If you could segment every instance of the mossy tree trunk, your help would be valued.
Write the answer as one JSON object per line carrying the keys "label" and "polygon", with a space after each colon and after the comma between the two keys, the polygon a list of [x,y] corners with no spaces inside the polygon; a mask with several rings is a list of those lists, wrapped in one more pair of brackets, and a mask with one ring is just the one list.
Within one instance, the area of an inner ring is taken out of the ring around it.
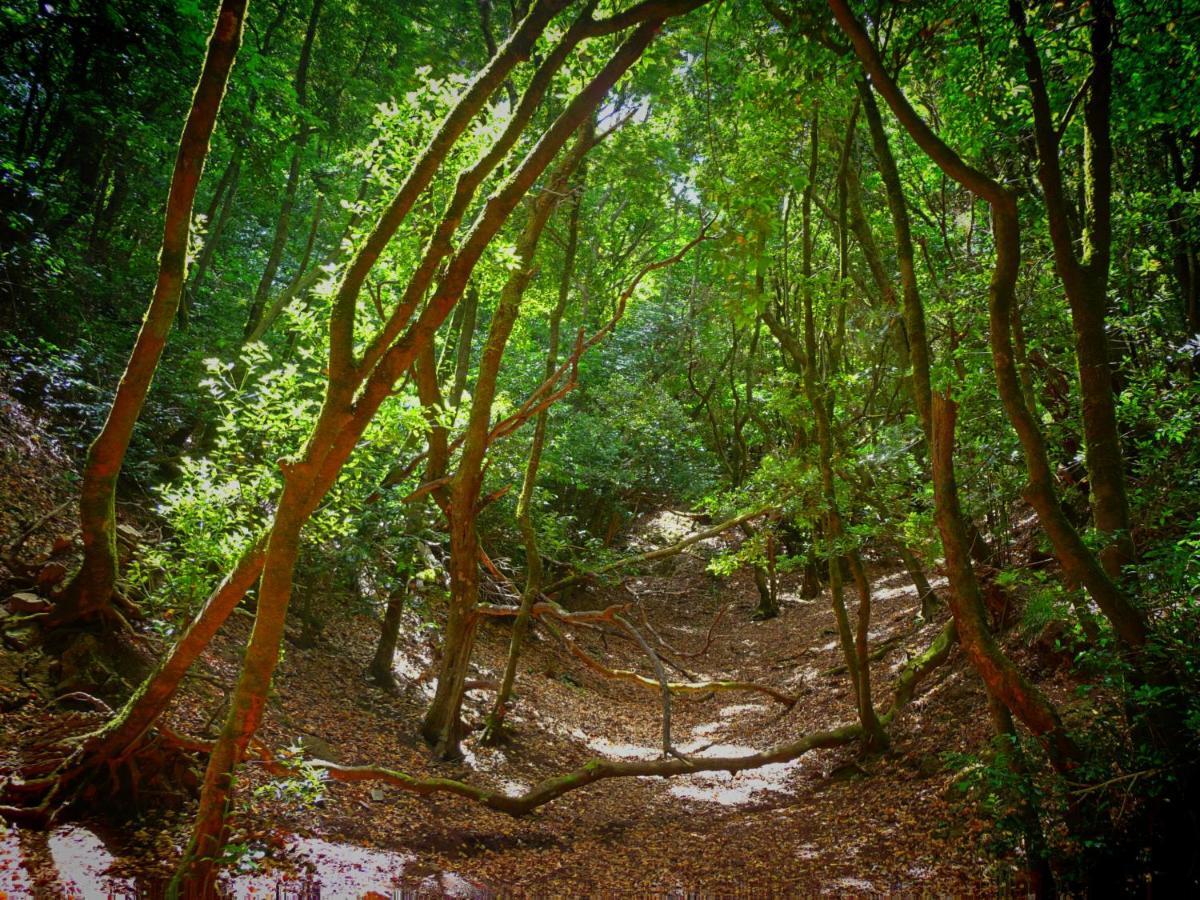
{"label": "mossy tree trunk", "polygon": [[[864,107],[895,228],[913,370],[914,397],[922,426],[930,446],[935,498],[935,517],[942,538],[952,609],[959,640],[990,693],[1000,698],[1040,740],[1053,764],[1062,771],[1073,766],[1079,754],[1052,703],[1020,673],[996,642],[988,626],[984,605],[971,561],[969,535],[959,499],[953,459],[956,407],[948,392],[932,391],[930,351],[923,307],[915,277],[911,233],[906,202],[891,150],[872,93],[863,91]],[[951,177],[994,189],[985,191],[985,199],[1001,202],[1009,194],[969,167],[929,129],[882,66],[878,52],[844,0],[829,0],[830,6],[870,79],[874,90],[884,97],[899,121],[923,150]],[[988,295],[1012,290],[1014,232],[997,235],[997,259]]]}
{"label": "mossy tree trunk", "polygon": [[117,482],[133,434],[178,309],[185,279],[193,205],[228,80],[241,40],[247,0],[222,0],[178,148],[166,204],[164,228],[154,293],[102,429],[88,451],[81,484],[80,523],[84,550],[82,564],[61,597],[51,617],[52,625],[111,616],[118,572],[115,507]]}
{"label": "mossy tree trunk", "polygon": [[[259,723],[279,651],[302,525],[334,481],[401,374],[408,371],[462,296],[474,267],[518,204],[580,125],[588,119],[615,83],[645,51],[669,15],[685,13],[699,3],[685,1],[633,15],[594,22],[588,9],[577,23],[580,38],[636,26],[592,79],[578,92],[487,202],[445,266],[419,316],[409,324],[417,305],[402,300],[359,358],[355,354],[354,330],[358,296],[370,270],[418,196],[431,181],[458,138],[518,61],[528,57],[533,43],[564,4],[556,0],[538,2],[479,76],[469,84],[410,171],[394,200],[349,265],[335,294],[330,323],[329,374],[325,399],[304,451],[297,460],[281,462],[284,484],[266,550],[256,621],[223,730],[211,753],[201,798],[201,809],[187,850],[174,879],[174,892],[202,893],[213,886],[227,828],[226,819],[233,797],[234,774]],[[536,103],[523,112],[520,106],[491,154],[459,176],[458,185],[467,195],[453,198],[438,232],[452,232],[446,221],[470,196],[528,123]],[[438,265],[451,250],[434,235],[410,278],[404,296],[424,297]],[[529,87],[537,103],[550,78]],[[553,66],[552,72],[566,60],[563,54]],[[545,72],[545,60],[532,80]]]}

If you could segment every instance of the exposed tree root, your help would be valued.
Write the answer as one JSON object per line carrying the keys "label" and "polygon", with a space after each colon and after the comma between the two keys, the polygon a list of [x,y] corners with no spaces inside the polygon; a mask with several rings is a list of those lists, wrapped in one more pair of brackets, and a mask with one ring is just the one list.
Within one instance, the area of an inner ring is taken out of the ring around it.
{"label": "exposed tree root", "polygon": [[[602,610],[568,612],[552,602],[545,601],[534,604],[530,611],[531,615],[548,623],[552,619],[571,625],[609,624],[628,633],[628,623],[621,624],[620,614],[627,610],[628,604],[615,605]],[[769,685],[735,680],[705,680],[687,682],[667,682],[667,689],[674,694],[704,694],[716,691],[744,691],[761,693],[790,708],[796,703],[797,698]],[[612,669],[590,654],[569,636],[556,630],[556,634],[572,654],[589,668],[607,678],[626,681],[657,691],[662,689],[662,681],[643,676],[631,670]],[[476,608],[477,615],[498,616],[516,615],[516,608],[481,605]]]}
{"label": "exposed tree root", "polygon": [[42,828],[51,826],[73,808],[97,806],[139,808],[147,804],[170,805],[193,793],[200,783],[194,767],[194,754],[206,752],[209,744],[180,736],[162,724],[120,752],[112,752],[103,730],[65,739],[55,736],[30,748],[20,772],[9,775],[0,785],[0,816],[15,822]]}

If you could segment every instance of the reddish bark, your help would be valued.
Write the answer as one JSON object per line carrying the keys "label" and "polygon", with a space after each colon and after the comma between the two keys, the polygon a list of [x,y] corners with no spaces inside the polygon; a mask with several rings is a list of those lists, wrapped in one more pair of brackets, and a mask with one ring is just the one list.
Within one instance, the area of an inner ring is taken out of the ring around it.
{"label": "reddish bark", "polygon": [[84,547],[84,561],[51,615],[51,625],[113,614],[112,600],[118,574],[115,506],[117,479],[179,305],[185,277],[193,204],[228,79],[240,44],[247,0],[222,0],[187,120],[180,139],[167,200],[158,274],[153,296],[101,432],[88,450],[81,489],[80,521]]}

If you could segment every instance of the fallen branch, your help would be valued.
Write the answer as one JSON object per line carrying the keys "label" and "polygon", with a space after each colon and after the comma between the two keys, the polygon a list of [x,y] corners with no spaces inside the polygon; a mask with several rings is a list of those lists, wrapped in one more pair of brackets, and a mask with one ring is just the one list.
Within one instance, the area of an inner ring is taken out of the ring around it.
{"label": "fallen branch", "polygon": [[757,510],[742,514],[701,531],[694,533],[667,547],[628,557],[609,563],[589,572],[574,574],[549,585],[543,590],[547,594],[557,593],[567,587],[634,564],[654,561],[676,555],[693,545],[756,518],[774,511],[774,507],[764,507]]}
{"label": "fallen branch", "polygon": [[387,768],[347,766],[315,759],[310,764],[325,771],[332,779],[346,783],[380,781],[420,795],[447,793],[462,797],[515,817],[523,816],[569,792],[599,781],[615,778],[656,776],[665,778],[711,771],[738,772],[793,760],[812,750],[844,746],[857,740],[861,733],[861,725],[849,724],[833,730],[813,733],[797,740],[746,756],[672,758],[653,760],[614,760],[595,758],[570,773],[546,779],[524,794],[514,796],[449,778],[420,778]]}
{"label": "fallen branch", "polygon": [[[877,661],[883,658],[900,644],[907,635],[898,635],[879,643],[868,655],[868,660]],[[847,667],[845,662],[817,673],[821,677],[826,677],[846,673]]]}
{"label": "fallen branch", "polygon": [[933,671],[945,662],[958,639],[955,621],[951,618],[943,627],[929,647],[921,654],[911,660],[897,680],[892,708],[879,720],[886,727],[913,698],[917,685]]}
{"label": "fallen branch", "polygon": [[[732,774],[768,765],[789,762],[811,751],[849,745],[863,736],[861,725],[853,722],[827,731],[816,732],[747,756],[671,758],[654,760],[616,760],[594,758],[570,773],[545,779],[525,793],[513,796],[491,789],[448,778],[421,778],[382,767],[350,766],[314,759],[310,764],[323,770],[333,779],[345,783],[380,781],[422,796],[445,793],[462,797],[515,817],[523,816],[569,792],[602,780],[615,778],[656,776],[665,778],[711,771],[725,771]],[[910,662],[898,680],[893,705],[881,719],[882,724],[891,724],[913,697],[917,684],[946,660],[958,637],[952,621],[946,624],[927,650]]]}
{"label": "fallen branch", "polygon": [[[630,604],[619,604],[600,610],[568,612],[552,602],[543,601],[534,604],[530,611],[530,615],[540,620],[564,643],[569,652],[591,669],[606,678],[631,682],[655,690],[661,690],[661,682],[641,675],[631,670],[615,669],[609,667],[585,650],[572,638],[553,627],[551,619],[580,626],[607,624],[624,631],[620,614],[628,610]],[[675,694],[703,694],[718,691],[745,691],[762,693],[790,708],[799,699],[770,686],[752,682],[733,680],[699,680],[692,682],[667,682],[668,689]],[[516,616],[517,607],[480,604],[475,611],[476,615],[499,617]]]}

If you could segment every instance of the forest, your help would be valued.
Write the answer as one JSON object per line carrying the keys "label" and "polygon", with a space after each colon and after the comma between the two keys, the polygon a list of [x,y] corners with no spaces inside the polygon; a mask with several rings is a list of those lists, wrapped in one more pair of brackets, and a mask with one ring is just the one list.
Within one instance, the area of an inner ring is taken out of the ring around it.
{"label": "forest", "polygon": [[1167,0],[9,0],[0,11],[0,897],[955,896],[1195,896],[1200,888],[1200,2]]}

